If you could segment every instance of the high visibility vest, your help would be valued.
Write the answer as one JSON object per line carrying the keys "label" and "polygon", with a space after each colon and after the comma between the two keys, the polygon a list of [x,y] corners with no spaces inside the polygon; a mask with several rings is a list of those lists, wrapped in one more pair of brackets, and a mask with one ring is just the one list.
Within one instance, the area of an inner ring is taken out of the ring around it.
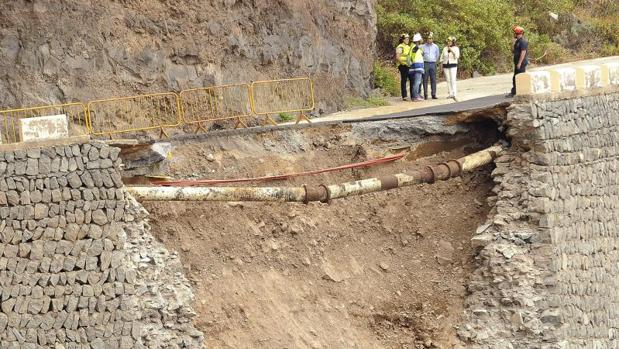
{"label": "high visibility vest", "polygon": [[402,43],[397,46],[396,51],[398,54],[398,58],[397,60],[399,65],[407,65],[408,67],[408,58],[410,54],[411,48],[411,46],[404,43]]}
{"label": "high visibility vest", "polygon": [[[421,47],[417,46],[418,45],[413,45],[410,50],[410,54],[408,58],[408,64],[411,69],[419,69],[423,70],[424,66],[423,52]],[[413,51],[416,46],[418,48],[416,52]]]}

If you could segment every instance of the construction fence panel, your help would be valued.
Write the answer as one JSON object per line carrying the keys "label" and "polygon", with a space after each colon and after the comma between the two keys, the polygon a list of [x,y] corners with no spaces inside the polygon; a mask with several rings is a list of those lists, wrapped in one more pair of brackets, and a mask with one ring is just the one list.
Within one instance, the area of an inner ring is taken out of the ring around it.
{"label": "construction fence panel", "polygon": [[105,135],[110,137],[117,134],[130,133],[153,130],[159,130],[161,134],[166,135],[165,129],[179,126],[182,122],[182,114],[179,95],[173,92],[142,95],[98,100],[89,102],[88,106],[91,134],[97,136]]}
{"label": "construction fence panel", "polygon": [[315,105],[313,83],[311,79],[307,77],[284,79],[253,82],[251,86],[252,96],[252,110],[257,115],[265,115],[271,122],[270,115],[279,115],[280,117],[284,114],[299,114],[299,118],[297,122],[304,118],[309,121],[306,117],[305,113],[314,109]]}
{"label": "construction fence panel", "polygon": [[20,142],[25,140],[22,137],[23,131],[22,126],[23,120],[38,117],[43,117],[62,116],[66,118],[68,130],[68,136],[76,136],[87,135],[89,132],[89,126],[87,107],[82,103],[68,103],[63,104],[4,110],[0,111],[0,136],[3,144]]}
{"label": "construction fence panel", "polygon": [[225,85],[191,89],[181,91],[180,96],[183,113],[183,119],[186,124],[193,124],[197,126],[197,130],[202,129],[206,130],[203,124],[210,123],[217,123],[221,126],[226,126],[227,124],[234,123],[234,127],[242,126],[246,127],[245,118],[251,115],[250,86],[247,84],[232,84]]}

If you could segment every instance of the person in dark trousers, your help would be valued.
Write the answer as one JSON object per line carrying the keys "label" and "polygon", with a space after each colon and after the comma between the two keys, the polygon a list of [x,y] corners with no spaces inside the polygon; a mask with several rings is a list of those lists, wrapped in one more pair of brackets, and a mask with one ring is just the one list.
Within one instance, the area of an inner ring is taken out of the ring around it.
{"label": "person in dark trousers", "polygon": [[513,55],[514,67],[513,84],[511,92],[508,96],[516,96],[516,75],[526,72],[526,68],[528,64],[528,42],[524,36],[524,29],[518,25],[513,28],[515,42],[514,40]]}
{"label": "person in dark trousers", "polygon": [[408,60],[410,53],[411,49],[410,42],[410,38],[408,34],[402,34],[399,40],[399,44],[396,48],[395,57],[395,61],[397,66],[400,73],[401,81],[401,92],[402,100],[407,100],[407,81],[409,81],[410,91],[411,98],[413,95],[413,79],[409,75],[409,69]]}
{"label": "person in dark trousers", "polygon": [[421,48],[422,38],[421,33],[415,33],[413,37],[413,43],[414,43],[411,47],[409,59],[409,76],[413,78],[412,96],[411,100],[416,102],[417,101],[422,101],[421,93],[422,77],[424,70],[423,53]]}
{"label": "person in dark trousers", "polygon": [[431,31],[426,38],[426,43],[422,45],[422,47],[424,62],[423,89],[425,99],[428,99],[428,79],[431,83],[431,95],[433,99],[437,99],[436,94],[436,83],[437,61],[439,59],[440,51],[438,46],[433,41],[433,34]]}

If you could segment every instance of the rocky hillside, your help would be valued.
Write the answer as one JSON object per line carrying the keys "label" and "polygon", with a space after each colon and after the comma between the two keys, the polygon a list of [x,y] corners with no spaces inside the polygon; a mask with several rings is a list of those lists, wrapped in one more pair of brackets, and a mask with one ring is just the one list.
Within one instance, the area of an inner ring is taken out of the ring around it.
{"label": "rocky hillside", "polygon": [[346,94],[365,95],[369,90],[376,29],[376,18],[372,0],[193,0],[177,1],[167,0],[105,1],[83,0],[17,0],[0,2],[0,108],[85,100],[149,92],[176,91],[186,88],[267,79],[309,75],[314,78],[320,109],[329,110],[337,108]]}

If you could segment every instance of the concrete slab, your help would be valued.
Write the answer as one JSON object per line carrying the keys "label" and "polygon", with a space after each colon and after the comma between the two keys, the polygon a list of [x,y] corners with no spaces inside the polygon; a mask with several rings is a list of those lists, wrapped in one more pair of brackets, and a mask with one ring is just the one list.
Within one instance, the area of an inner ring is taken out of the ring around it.
{"label": "concrete slab", "polygon": [[472,111],[491,108],[503,104],[507,104],[511,103],[512,99],[507,97],[503,94],[498,95],[489,96],[438,106],[417,109],[408,111],[377,116],[359,119],[345,120],[342,122],[355,122],[374,121],[390,119],[417,117],[427,115],[444,115],[457,113],[465,111]]}

